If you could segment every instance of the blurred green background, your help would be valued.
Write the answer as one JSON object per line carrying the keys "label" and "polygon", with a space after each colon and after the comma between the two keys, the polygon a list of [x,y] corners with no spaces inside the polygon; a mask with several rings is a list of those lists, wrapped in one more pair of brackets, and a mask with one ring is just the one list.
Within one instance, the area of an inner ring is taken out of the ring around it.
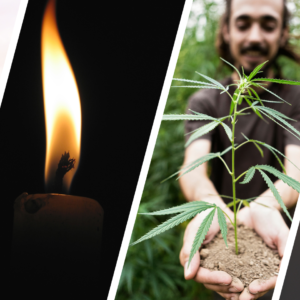
{"label": "blurred green background", "polygon": [[[184,280],[183,269],[179,262],[179,254],[182,244],[183,235],[187,222],[158,236],[129,248],[127,254],[118,289],[116,300],[135,299],[142,300],[155,299],[172,300],[176,299],[187,300],[212,300],[212,293],[201,284]],[[220,61],[214,46],[219,19],[224,7],[224,0],[195,0],[191,12],[173,78],[181,78],[199,80],[199,76],[194,71],[202,73],[219,80],[230,74],[230,70],[220,66]],[[185,202],[177,181],[172,179],[161,184],[160,182],[178,170],[183,161],[184,151],[184,131],[183,122],[162,122],[160,129],[138,212],[149,212],[171,207]],[[189,96],[197,90],[185,88],[171,88],[164,113],[184,113]],[[131,238],[131,243],[168,218],[166,217],[143,216],[138,214]],[[280,58],[280,63],[285,78],[300,80],[300,67],[286,58]],[[300,2],[295,1],[288,1],[289,8],[293,13],[294,17],[291,23],[291,32],[294,36],[300,35]],[[300,44],[295,38],[292,43]],[[182,83],[177,81],[176,85]]]}

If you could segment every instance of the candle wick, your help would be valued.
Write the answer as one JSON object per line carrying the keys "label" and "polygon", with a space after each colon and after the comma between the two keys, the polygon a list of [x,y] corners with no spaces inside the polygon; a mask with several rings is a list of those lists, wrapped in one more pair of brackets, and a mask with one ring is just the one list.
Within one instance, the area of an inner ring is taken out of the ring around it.
{"label": "candle wick", "polygon": [[62,187],[63,185],[63,179],[64,175],[72,169],[73,169],[75,164],[75,160],[74,158],[70,158],[70,156],[69,152],[65,152],[62,156],[58,164],[58,167],[56,171],[55,179],[55,183],[54,192],[57,193],[62,193],[63,189]]}

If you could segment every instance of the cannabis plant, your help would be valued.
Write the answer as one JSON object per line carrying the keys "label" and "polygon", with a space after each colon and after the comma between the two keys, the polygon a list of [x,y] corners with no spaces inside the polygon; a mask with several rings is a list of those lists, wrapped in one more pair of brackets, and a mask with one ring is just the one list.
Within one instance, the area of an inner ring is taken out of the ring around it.
{"label": "cannabis plant", "polygon": [[[266,88],[266,82],[294,85],[300,85],[300,82],[268,78],[257,78],[260,71],[267,61],[256,67],[249,76],[245,75],[242,67],[242,76],[239,70],[228,62],[221,58],[225,62],[231,66],[237,73],[240,78],[233,85],[236,89],[232,97],[228,90],[230,85],[225,87],[219,82],[203,74],[197,73],[208,81],[206,82],[174,78],[173,80],[186,82],[193,84],[184,87],[202,89],[200,88],[213,89],[218,89],[223,93],[227,93],[231,100],[229,115],[220,118],[216,118],[194,111],[189,114],[173,115],[175,114],[163,115],[163,120],[173,121],[178,120],[206,120],[211,122],[193,131],[186,143],[185,148],[192,143],[192,142],[220,125],[223,127],[232,145],[220,153],[210,153],[197,159],[188,165],[183,167],[177,172],[170,176],[166,180],[179,174],[177,179],[212,159],[217,158],[223,162],[228,172],[232,178],[232,196],[224,196],[232,199],[232,202],[226,206],[233,207],[234,215],[234,220],[231,220],[229,216],[219,207],[215,204],[208,203],[203,201],[195,201],[171,208],[149,213],[142,213],[150,215],[159,215],[178,214],[155,228],[132,244],[133,245],[157,235],[185,221],[206,210],[211,209],[199,227],[194,240],[189,258],[188,265],[190,264],[192,258],[200,247],[210,227],[215,214],[217,211],[218,220],[223,238],[227,247],[227,228],[226,219],[227,217],[234,228],[235,238],[235,250],[238,255],[237,219],[237,214],[242,205],[246,206],[257,197],[253,197],[248,199],[238,199],[236,196],[236,183],[244,176],[243,181],[239,184],[245,184],[250,182],[257,170],[260,173],[282,209],[291,221],[293,221],[281,197],[272,181],[266,173],[267,172],[271,173],[294,189],[300,193],[300,183],[294,179],[286,175],[285,168],[278,155],[285,157],[285,155],[273,147],[263,142],[253,139],[249,139],[244,135],[245,141],[239,145],[235,144],[235,126],[237,121],[237,117],[249,114],[246,110],[251,110],[262,119],[264,115],[299,139],[300,133],[286,120],[295,121],[276,110],[265,106],[264,102],[282,103],[286,101]],[[273,167],[266,165],[259,165],[253,166],[238,176],[235,173],[235,151],[248,143],[253,143],[263,156],[262,146],[270,150],[273,155],[275,156],[283,170],[283,173]],[[276,96],[280,101],[261,100],[254,88],[260,88]],[[232,163],[231,169],[221,157],[230,150],[232,154]],[[247,107],[239,110],[239,106],[244,99],[248,105]],[[231,120],[231,128],[223,122],[227,119]],[[289,160],[297,169],[299,168]]]}

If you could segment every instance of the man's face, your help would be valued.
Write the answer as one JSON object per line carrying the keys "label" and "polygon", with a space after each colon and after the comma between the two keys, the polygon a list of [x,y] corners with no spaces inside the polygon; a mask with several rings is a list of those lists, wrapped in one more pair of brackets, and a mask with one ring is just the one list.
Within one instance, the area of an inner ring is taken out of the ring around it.
{"label": "man's face", "polygon": [[285,34],[287,30],[283,31],[282,27],[283,11],[283,0],[233,0],[232,4],[229,24],[229,28],[224,28],[224,38],[229,43],[231,54],[237,67],[243,66],[245,70],[245,73],[249,73],[258,65],[266,61],[272,61],[276,55],[279,47],[284,43],[286,36]]}

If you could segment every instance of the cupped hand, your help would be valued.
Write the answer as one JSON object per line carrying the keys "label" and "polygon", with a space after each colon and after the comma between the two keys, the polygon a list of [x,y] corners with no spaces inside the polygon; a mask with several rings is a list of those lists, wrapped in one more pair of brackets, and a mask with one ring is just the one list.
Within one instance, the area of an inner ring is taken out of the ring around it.
{"label": "cupped hand", "polygon": [[285,222],[280,213],[277,209],[273,208],[269,208],[261,206],[255,203],[251,203],[251,208],[246,207],[240,210],[237,216],[238,220],[247,226],[254,229],[258,235],[260,235],[264,241],[269,247],[273,249],[277,249],[281,258],[283,255],[289,232],[289,229]]}
{"label": "cupped hand", "polygon": [[[197,251],[188,267],[189,256],[196,233],[203,220],[211,210],[200,213],[191,221],[187,227],[184,235],[183,246],[180,253],[180,260],[181,264],[184,268],[184,275],[186,280],[194,279],[196,282],[203,283],[205,287],[218,293],[225,299],[231,299],[236,300],[240,298],[238,293],[242,291],[244,287],[240,280],[236,278],[234,280],[228,273],[221,271],[211,271],[200,266],[200,258],[199,251]],[[212,223],[203,243],[206,244],[210,242],[219,231],[220,229],[218,222],[217,215],[215,215]],[[227,215],[233,220],[233,212],[226,208]]]}
{"label": "cupped hand", "polygon": [[244,289],[239,298],[239,300],[253,300],[258,299],[264,295],[270,290],[274,289],[276,283],[277,277],[278,276],[275,276],[267,280],[254,280],[248,287]]}
{"label": "cupped hand", "polygon": [[[280,213],[277,209],[271,208],[262,207],[255,203],[252,203],[250,208],[246,207],[240,210],[237,216],[240,222],[253,229],[261,236],[264,241],[269,247],[273,249],[277,249],[280,257],[282,258],[287,240],[289,230],[285,222]],[[277,276],[275,276],[267,280],[256,280],[251,283],[248,288],[243,291],[240,296],[239,300],[248,300],[257,299],[275,287]]]}

